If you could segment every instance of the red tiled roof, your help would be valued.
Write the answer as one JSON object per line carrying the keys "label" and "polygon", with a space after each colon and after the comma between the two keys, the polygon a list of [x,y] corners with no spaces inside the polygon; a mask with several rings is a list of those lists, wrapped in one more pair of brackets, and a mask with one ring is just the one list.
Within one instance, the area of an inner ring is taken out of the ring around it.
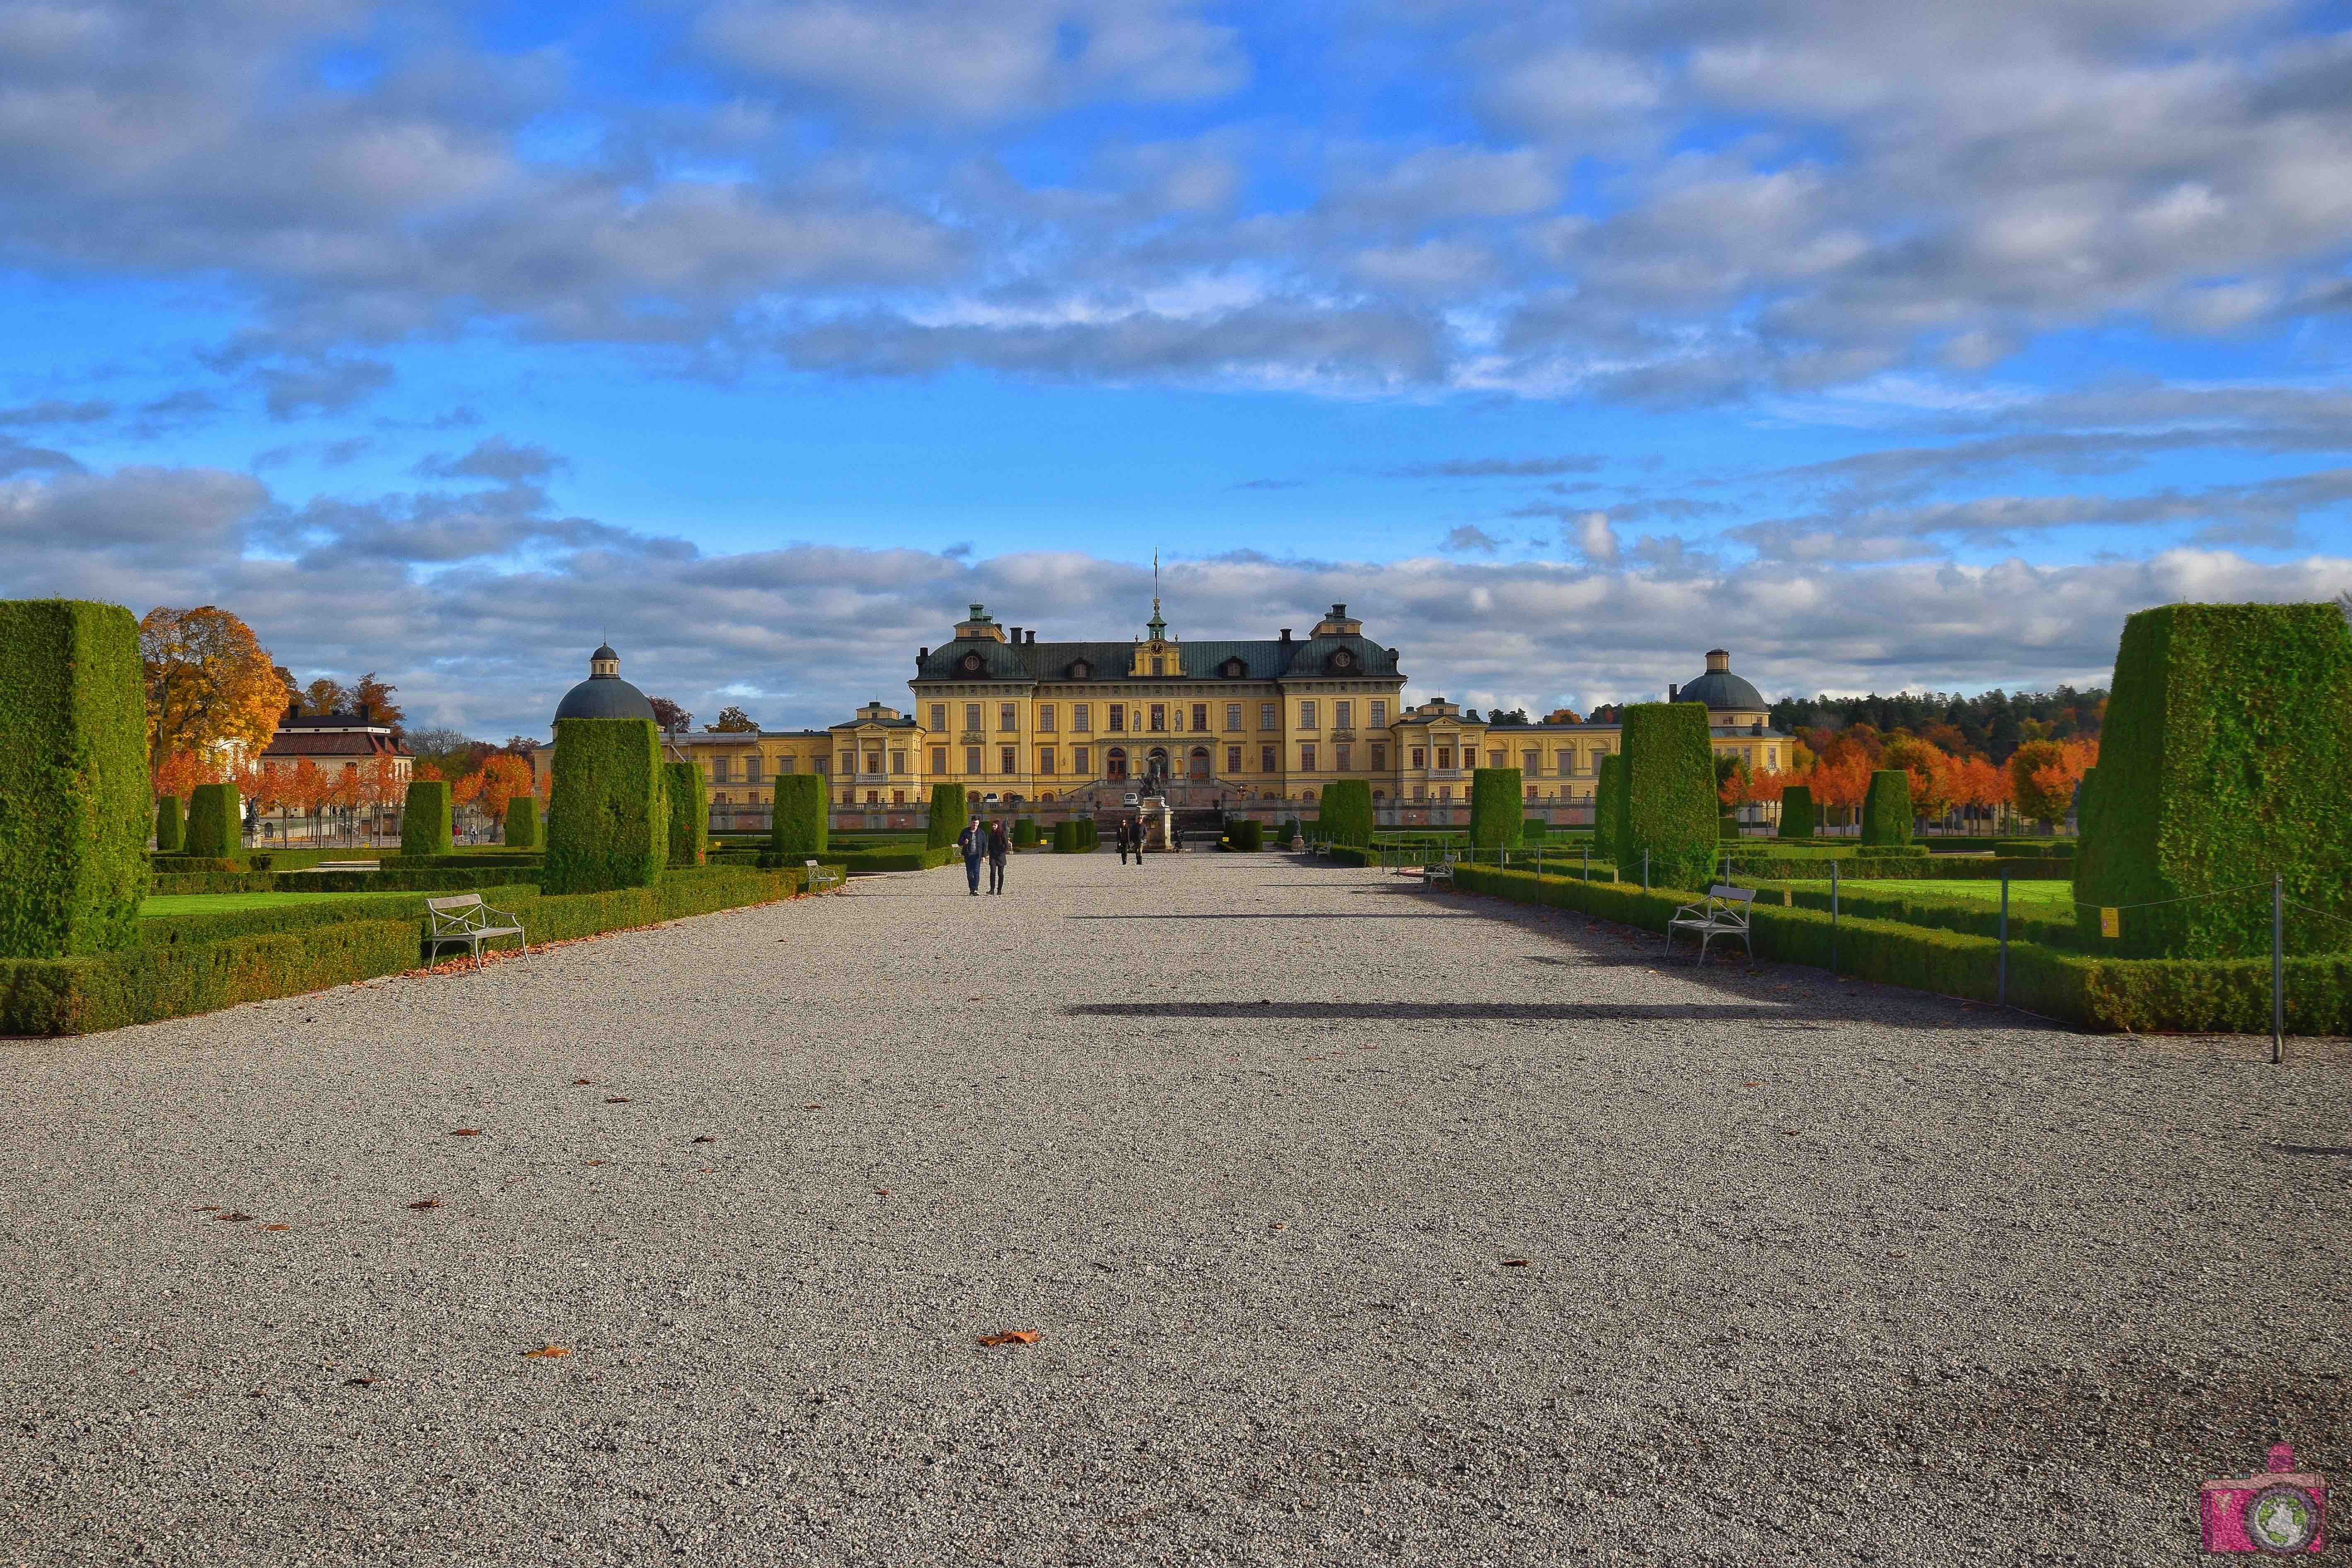
{"label": "red tiled roof", "polygon": [[340,756],[407,755],[404,746],[384,734],[312,732],[278,731],[268,746],[260,754],[263,759]]}

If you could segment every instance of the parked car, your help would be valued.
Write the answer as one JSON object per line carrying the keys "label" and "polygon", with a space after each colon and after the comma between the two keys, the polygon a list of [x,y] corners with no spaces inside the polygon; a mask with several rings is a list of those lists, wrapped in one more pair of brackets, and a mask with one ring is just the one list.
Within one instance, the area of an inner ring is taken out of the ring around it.
{"label": "parked car", "polygon": [[1122,805],[1126,807],[1135,807],[1140,805],[1140,799],[1138,794],[1130,792],[1124,795],[1122,798]]}

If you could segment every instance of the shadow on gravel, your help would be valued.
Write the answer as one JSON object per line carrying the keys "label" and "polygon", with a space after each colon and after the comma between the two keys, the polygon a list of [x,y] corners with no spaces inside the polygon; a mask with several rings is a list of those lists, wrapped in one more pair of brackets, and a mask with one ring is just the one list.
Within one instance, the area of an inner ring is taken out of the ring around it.
{"label": "shadow on gravel", "polygon": [[1480,918],[1474,914],[1394,913],[1391,914],[1304,910],[1276,913],[1178,913],[1154,912],[1070,915],[1063,918],[1077,921],[1296,921],[1473,920]]}
{"label": "shadow on gravel", "polygon": [[1653,1004],[1466,1002],[1459,1003],[1296,1002],[1084,1003],[1061,1008],[1064,1016],[1139,1017],[1275,1018],[1323,1020],[1357,1019],[1445,1022],[1450,1021],[1643,1019],[1694,1021],[1731,1018],[1787,1019],[1797,1015],[1791,1007],[1746,1004]]}

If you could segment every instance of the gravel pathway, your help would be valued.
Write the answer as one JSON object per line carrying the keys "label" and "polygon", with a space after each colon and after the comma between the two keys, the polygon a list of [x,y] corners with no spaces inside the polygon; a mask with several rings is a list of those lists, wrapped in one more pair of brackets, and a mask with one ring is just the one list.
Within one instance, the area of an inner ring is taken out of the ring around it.
{"label": "gravel pathway", "polygon": [[960,869],[858,881],[845,893],[577,943],[467,976],[414,977],[78,1040],[0,1046],[0,1563],[2184,1563],[2201,1479],[2252,1472],[2279,1437],[2348,1483],[2352,1050],[2301,1041],[2282,1070],[2257,1040],[2087,1038],[1951,1002],[1734,963],[1700,976],[1613,927],[1279,858],[1184,854],[1136,870],[1106,855],[1020,858],[1006,899],[967,898]]}

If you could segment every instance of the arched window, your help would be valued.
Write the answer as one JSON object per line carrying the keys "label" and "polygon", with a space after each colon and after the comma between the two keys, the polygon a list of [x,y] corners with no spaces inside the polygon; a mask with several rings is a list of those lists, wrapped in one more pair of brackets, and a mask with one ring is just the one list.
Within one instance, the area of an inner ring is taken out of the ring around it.
{"label": "arched window", "polygon": [[1128,776],[1128,755],[1123,748],[1114,747],[1108,750],[1105,754],[1106,777],[1114,780],[1125,780]]}

